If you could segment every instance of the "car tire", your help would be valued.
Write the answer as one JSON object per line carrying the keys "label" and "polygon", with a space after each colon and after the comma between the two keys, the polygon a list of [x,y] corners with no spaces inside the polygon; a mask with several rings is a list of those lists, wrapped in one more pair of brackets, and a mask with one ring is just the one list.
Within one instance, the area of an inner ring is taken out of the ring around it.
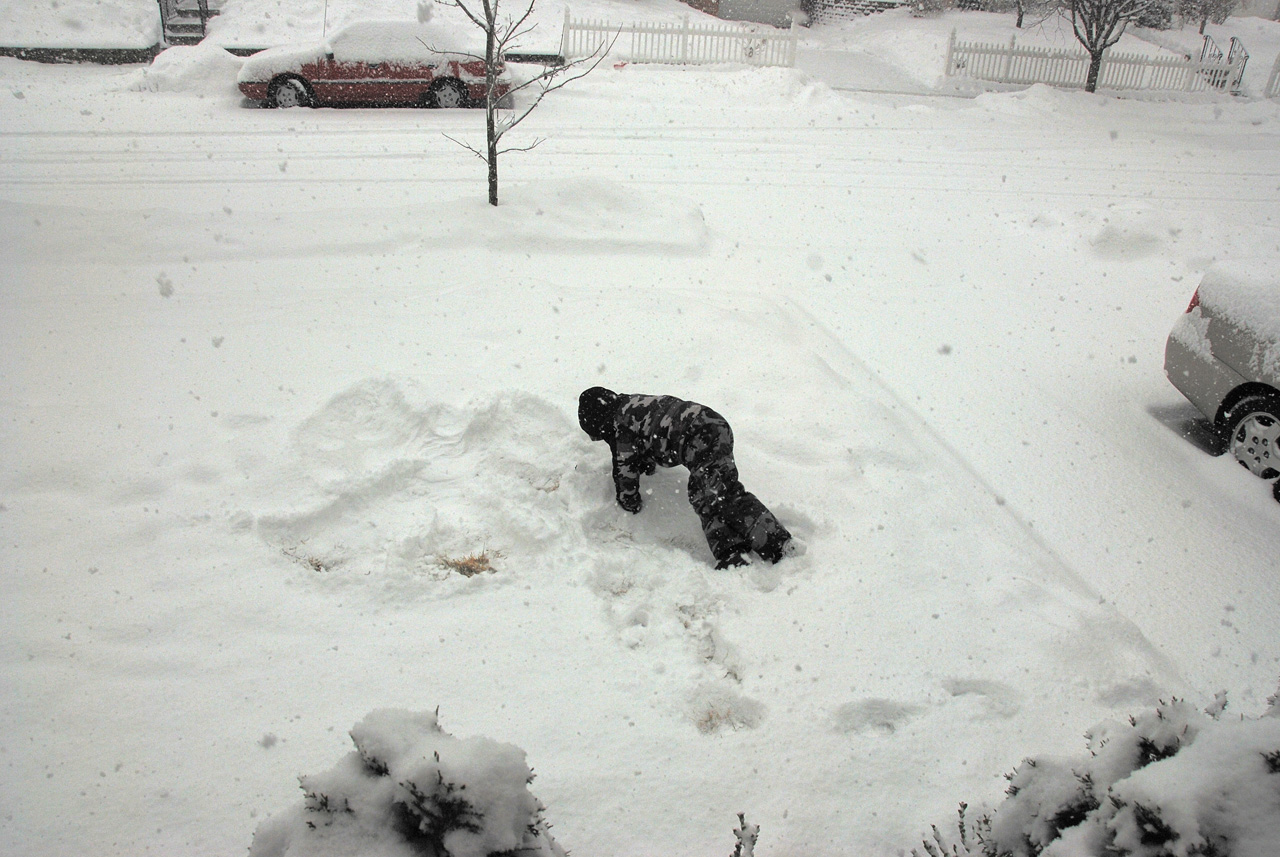
{"label": "car tire", "polygon": [[1233,455],[1239,463],[1261,478],[1268,479],[1280,477],[1280,395],[1271,394],[1249,395],[1235,404],[1224,413],[1220,425],[1225,451]]}
{"label": "car tire", "polygon": [[429,93],[431,106],[438,108],[453,108],[466,107],[468,104],[467,91],[460,81],[450,78],[437,80],[431,87]]}
{"label": "car tire", "polygon": [[1280,478],[1273,484],[1273,495],[1276,501],[1280,504]]}
{"label": "car tire", "polygon": [[310,106],[314,101],[309,88],[302,79],[292,75],[282,75],[273,79],[268,89],[268,106],[281,109]]}

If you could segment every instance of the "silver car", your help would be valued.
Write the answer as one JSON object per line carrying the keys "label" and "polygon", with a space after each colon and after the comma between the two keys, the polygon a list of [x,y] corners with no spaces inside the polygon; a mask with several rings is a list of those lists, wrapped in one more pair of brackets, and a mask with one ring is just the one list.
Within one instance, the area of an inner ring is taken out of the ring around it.
{"label": "silver car", "polygon": [[[1263,479],[1280,478],[1280,279],[1271,263],[1218,265],[1205,275],[1183,316],[1177,321],[1167,341],[1164,367],[1169,380],[1211,421],[1221,452],[1229,452],[1238,462]],[[1272,490],[1280,502],[1280,480]]]}

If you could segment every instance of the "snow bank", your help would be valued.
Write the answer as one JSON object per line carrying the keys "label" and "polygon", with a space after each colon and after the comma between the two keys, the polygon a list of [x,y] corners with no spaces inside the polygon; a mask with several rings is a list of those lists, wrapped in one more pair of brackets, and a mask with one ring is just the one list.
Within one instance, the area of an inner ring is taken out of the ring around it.
{"label": "snow bank", "polygon": [[236,77],[243,60],[216,46],[201,43],[201,45],[171,47],[157,55],[150,66],[133,71],[122,85],[125,89],[142,92],[181,92],[208,95],[234,94]]}
{"label": "snow bank", "polygon": [[147,48],[162,42],[159,7],[155,0],[50,0],[46,3],[29,0],[4,0],[0,5],[0,44],[7,47],[56,48]]}
{"label": "snow bank", "polygon": [[[945,78],[944,65],[950,33],[955,30],[959,39],[1002,46],[1014,39],[1019,46],[1076,52],[1084,50],[1073,34],[1069,18],[1052,15],[1041,20],[1029,15],[1023,29],[1016,28],[1014,14],[952,10],[936,17],[914,18],[908,7],[849,21],[830,22],[805,31],[800,64],[807,67],[805,51],[839,53],[838,62],[855,64],[858,78],[848,81],[856,87],[886,88],[888,79],[896,79],[898,89],[907,83],[937,91],[961,90],[998,91],[1022,88],[965,78]],[[1244,88],[1247,95],[1261,92],[1280,46],[1280,23],[1259,18],[1231,18],[1221,25],[1210,25],[1207,31],[1225,51],[1232,37],[1239,37],[1252,56],[1245,69]],[[1113,51],[1151,56],[1199,55],[1203,42],[1195,24],[1176,30],[1159,31],[1133,27],[1127,28]],[[1173,92],[1126,92],[1124,98],[1134,100],[1159,98],[1195,101],[1221,95],[1191,95]]]}
{"label": "snow bank", "polygon": [[257,828],[249,857],[361,857],[365,855],[420,857],[484,857],[499,853],[518,853],[532,857],[566,857],[547,831],[541,816],[543,805],[527,790],[534,777],[520,748],[481,737],[460,740],[442,731],[434,714],[385,709],[369,713],[350,733],[357,748],[326,773],[299,778],[306,798],[300,807],[271,819]]}

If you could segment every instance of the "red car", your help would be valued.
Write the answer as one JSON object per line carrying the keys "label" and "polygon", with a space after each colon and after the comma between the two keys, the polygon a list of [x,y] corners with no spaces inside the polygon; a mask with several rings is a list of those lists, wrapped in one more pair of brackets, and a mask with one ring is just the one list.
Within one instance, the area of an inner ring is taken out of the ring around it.
{"label": "red car", "polygon": [[[486,96],[485,67],[482,41],[477,45],[479,31],[466,25],[452,26],[436,22],[421,24],[414,21],[369,21],[351,24],[320,45],[275,47],[253,55],[242,66],[238,80],[240,90],[246,97],[273,107],[355,104],[461,107],[484,105]],[[511,80],[500,66],[494,94],[498,99],[508,95]]]}

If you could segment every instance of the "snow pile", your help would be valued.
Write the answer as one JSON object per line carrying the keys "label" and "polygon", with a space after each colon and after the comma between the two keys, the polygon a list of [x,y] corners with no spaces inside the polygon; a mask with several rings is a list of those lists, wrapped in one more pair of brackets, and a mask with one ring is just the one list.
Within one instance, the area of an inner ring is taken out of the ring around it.
{"label": "snow pile", "polygon": [[[1105,723],[1087,733],[1090,757],[1083,760],[1044,758],[1025,760],[1009,777],[1008,799],[979,820],[972,833],[961,827],[961,841],[969,853],[1018,857],[1080,857],[1107,853],[1143,857],[1185,857],[1189,855],[1232,855],[1236,857],[1274,857],[1280,824],[1280,695],[1271,699],[1269,708],[1261,718],[1221,718],[1227,697],[1223,692],[1203,714],[1184,700],[1174,699],[1125,724]],[[943,839],[935,833],[935,840],[946,849]]]}
{"label": "snow pile", "polygon": [[515,852],[532,857],[564,857],[565,853],[551,838],[541,817],[543,806],[527,789],[533,778],[522,749],[481,737],[458,739],[441,730],[436,715],[385,708],[368,714],[350,733],[357,748],[326,773],[299,778],[305,797],[303,804],[262,824],[255,834],[249,857],[286,857],[290,855],[353,857],[360,855],[424,857],[474,857]]}
{"label": "snow pile", "polygon": [[[891,88],[918,87],[933,91],[1006,89],[1000,85],[969,78],[946,78],[944,69],[949,37],[954,29],[958,39],[1006,47],[1012,38],[1021,47],[1078,52],[1084,50],[1073,33],[1069,16],[1027,17],[1022,28],[1016,28],[1014,14],[953,10],[935,17],[915,18],[909,6],[855,20],[826,22],[804,32],[798,65],[809,69],[814,55],[823,53],[825,62],[846,66],[853,73],[848,83],[858,88]],[[1263,90],[1280,44],[1280,22],[1248,17],[1231,17],[1222,25],[1209,24],[1207,31],[1224,51],[1229,49],[1231,37],[1239,38],[1252,56],[1244,71],[1244,94],[1257,95]],[[1171,58],[1184,55],[1199,56],[1203,43],[1195,23],[1183,28],[1160,31],[1128,26],[1112,52]],[[1157,95],[1129,92],[1124,96],[1129,99],[1157,97],[1195,100],[1182,93],[1161,92]]]}
{"label": "snow pile", "polygon": [[243,61],[220,47],[201,43],[201,45],[172,47],[157,55],[151,65],[135,71],[126,79],[125,88],[133,91],[146,92],[187,92],[201,94],[219,95],[233,90],[236,76]]}
{"label": "snow pile", "polygon": [[[447,590],[475,591],[484,580],[465,581],[450,575],[441,558],[469,556],[486,550],[493,556],[514,555],[531,560],[575,533],[562,484],[580,482],[572,470],[583,442],[561,414],[547,403],[528,395],[503,396],[471,409],[448,408],[438,403],[410,404],[400,386],[389,380],[368,380],[341,393],[294,431],[293,448],[297,458],[273,469],[263,485],[279,485],[279,502],[295,507],[289,512],[258,516],[258,535],[290,556],[310,557],[309,564],[337,571],[329,580],[332,586],[356,576],[367,586],[373,579],[404,590],[448,579]],[[387,530],[399,535],[388,543]]]}
{"label": "snow pile", "polygon": [[155,0],[53,0],[39,3],[28,0],[3,0],[0,4],[0,44],[9,47],[58,48],[148,48],[162,41],[159,8]]}

